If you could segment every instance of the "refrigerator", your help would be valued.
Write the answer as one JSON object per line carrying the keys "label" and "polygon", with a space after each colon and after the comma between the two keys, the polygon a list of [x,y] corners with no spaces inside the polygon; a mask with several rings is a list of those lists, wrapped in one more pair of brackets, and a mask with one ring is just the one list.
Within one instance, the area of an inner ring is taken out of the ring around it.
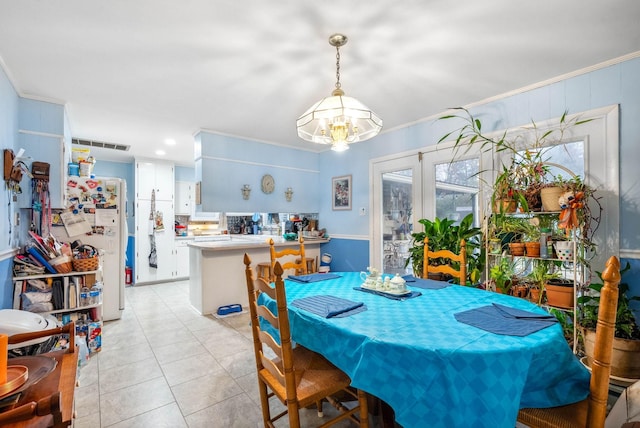
{"label": "refrigerator", "polygon": [[102,311],[103,321],[119,319],[124,309],[125,270],[127,241],[128,237],[126,203],[126,181],[120,178],[102,177],[90,177],[68,176],[65,197],[67,208],[63,214],[73,213],[74,221],[66,221],[55,216],[51,233],[58,239],[64,242],[73,242],[77,240],[102,250],[101,262],[103,289],[103,302]]}

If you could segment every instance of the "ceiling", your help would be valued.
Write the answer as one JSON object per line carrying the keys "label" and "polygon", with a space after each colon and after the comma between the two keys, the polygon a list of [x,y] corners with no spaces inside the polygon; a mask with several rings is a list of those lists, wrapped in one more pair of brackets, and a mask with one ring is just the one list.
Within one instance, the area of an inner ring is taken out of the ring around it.
{"label": "ceiling", "polygon": [[[407,0],[400,2],[376,0],[273,1],[257,0],[135,0],[0,0],[0,60],[20,96],[65,103],[73,137],[132,146],[129,152],[93,149],[98,160],[129,160],[135,157],[162,158],[154,153],[158,148],[167,151],[164,157],[186,166],[193,165],[193,135],[200,129],[266,142],[315,150],[327,148],[298,139],[294,122],[308,107],[332,91],[335,83],[335,49],[328,44],[328,36],[339,31],[350,39],[341,50],[341,83],[346,95],[359,99],[384,119],[384,132],[437,114],[451,107],[465,105],[639,51],[640,51],[640,2],[636,0],[483,0]],[[173,147],[164,145],[169,137],[178,143]]]}

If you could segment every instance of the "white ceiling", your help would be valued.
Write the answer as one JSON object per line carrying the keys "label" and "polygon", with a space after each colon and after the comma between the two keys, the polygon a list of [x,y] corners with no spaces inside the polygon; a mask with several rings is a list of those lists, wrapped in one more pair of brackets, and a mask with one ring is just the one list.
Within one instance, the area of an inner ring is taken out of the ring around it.
{"label": "white ceiling", "polygon": [[[335,84],[335,49],[328,44],[328,36],[339,31],[350,39],[341,50],[341,82],[346,94],[357,98],[383,118],[384,132],[440,113],[450,107],[465,105],[640,50],[640,0],[406,0],[399,2],[376,0],[299,0],[277,1],[255,0],[0,0],[0,60],[20,95],[65,103],[74,138],[89,139],[133,146],[126,156],[158,157],[152,152],[161,147],[167,151],[167,158],[184,165],[193,165],[193,134],[201,129],[262,141],[317,150],[326,148],[298,139],[294,120],[318,99],[330,94]],[[117,159],[118,151],[94,151],[99,159]],[[164,145],[164,139],[173,138],[179,143],[173,148]]]}

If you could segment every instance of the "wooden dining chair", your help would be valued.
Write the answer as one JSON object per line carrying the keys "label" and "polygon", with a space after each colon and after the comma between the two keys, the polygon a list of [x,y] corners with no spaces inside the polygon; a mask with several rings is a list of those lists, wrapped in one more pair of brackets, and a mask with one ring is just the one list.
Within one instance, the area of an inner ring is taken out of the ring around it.
{"label": "wooden dining chair", "polygon": [[[430,251],[428,246],[429,238],[425,236],[424,244],[423,278],[428,278],[429,273],[436,273],[447,274],[458,279],[461,285],[465,285],[467,276],[466,247],[466,242],[463,238],[460,243],[460,251],[458,255],[449,250]],[[445,263],[440,263],[444,259]],[[437,259],[438,263],[434,263]],[[455,267],[457,264],[458,268]]]}
{"label": "wooden dining chair", "polygon": [[271,277],[272,282],[275,278],[274,269],[276,261],[280,261],[283,271],[293,270],[293,275],[303,275],[308,273],[304,244],[304,239],[301,235],[298,240],[299,246],[297,249],[293,248],[284,248],[281,250],[276,250],[275,244],[273,239],[269,240],[270,247]]}
{"label": "wooden dining chair", "polygon": [[[336,367],[322,356],[299,345],[292,346],[286,297],[284,282],[282,278],[283,269],[280,263],[276,262],[274,268],[275,278],[273,287],[262,278],[255,279],[249,255],[245,253],[244,260],[256,364],[264,427],[274,428],[274,422],[288,414],[290,428],[300,428],[300,419],[299,410],[316,404],[318,411],[318,416],[322,418],[322,403],[325,399],[339,411],[337,416],[320,426],[327,427],[347,418],[361,427],[368,427],[368,409],[366,392],[359,390],[355,391],[350,386],[351,381],[348,375]],[[269,398],[275,396],[286,406],[286,410],[274,416],[270,413]],[[276,302],[277,310],[274,314],[264,303],[260,297],[263,293]],[[349,401],[358,401],[358,404],[349,410],[338,397],[348,397]],[[262,328],[260,320],[267,325],[267,329]]]}
{"label": "wooden dining chair", "polygon": [[[11,426],[47,427],[62,428],[72,424],[74,393],[76,381],[78,353],[75,346],[75,324],[71,322],[62,327],[13,335],[8,338],[9,345],[16,345],[36,339],[49,336],[55,336],[65,334],[69,335],[68,349],[48,352],[40,355],[56,359],[56,364],[54,370],[23,391],[15,407],[0,414],[0,427]],[[8,364],[11,365],[12,360],[8,359]]]}
{"label": "wooden dining chair", "polygon": [[542,427],[604,427],[606,416],[609,391],[609,381],[611,366],[611,358],[615,328],[618,294],[618,286],[621,277],[619,260],[613,255],[606,263],[606,267],[602,274],[604,285],[600,292],[600,301],[596,331],[595,350],[590,381],[590,393],[588,397],[580,402],[564,406],[549,408],[528,408],[519,410],[518,421],[523,423],[533,428]]}

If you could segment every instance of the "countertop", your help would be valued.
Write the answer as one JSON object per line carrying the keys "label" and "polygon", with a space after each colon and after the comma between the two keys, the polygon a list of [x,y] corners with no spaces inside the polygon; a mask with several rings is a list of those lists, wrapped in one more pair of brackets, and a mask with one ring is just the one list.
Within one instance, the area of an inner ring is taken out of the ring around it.
{"label": "countertop", "polygon": [[[269,247],[269,239],[273,239],[276,246],[296,245],[298,241],[286,241],[281,236],[263,235],[235,235],[230,235],[199,236],[195,237],[183,237],[191,240],[188,245],[208,251],[212,251],[234,249],[244,249],[264,247]],[[330,239],[306,237],[304,240],[305,245],[311,245],[329,242]]]}

